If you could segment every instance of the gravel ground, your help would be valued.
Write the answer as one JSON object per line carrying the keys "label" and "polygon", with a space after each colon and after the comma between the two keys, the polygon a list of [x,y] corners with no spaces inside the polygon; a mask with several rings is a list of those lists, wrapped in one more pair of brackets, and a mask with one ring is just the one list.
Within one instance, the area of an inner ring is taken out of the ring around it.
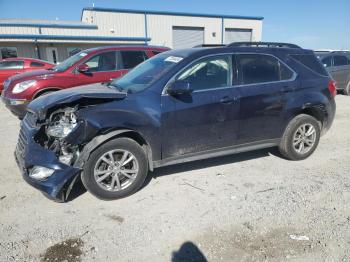
{"label": "gravel ground", "polygon": [[281,159],[275,149],[263,150],[158,169],[144,188],[133,196],[117,201],[104,202],[94,198],[91,194],[76,190],[76,197],[67,203],[61,204],[48,200],[38,191],[26,184],[22,179],[13,157],[20,123],[0,104],[0,173],[0,261],[229,261],[350,261],[350,176],[350,140],[348,136],[350,127],[350,97],[339,95],[337,99],[337,115],[332,129],[323,137],[316,152],[306,161],[294,162]]}

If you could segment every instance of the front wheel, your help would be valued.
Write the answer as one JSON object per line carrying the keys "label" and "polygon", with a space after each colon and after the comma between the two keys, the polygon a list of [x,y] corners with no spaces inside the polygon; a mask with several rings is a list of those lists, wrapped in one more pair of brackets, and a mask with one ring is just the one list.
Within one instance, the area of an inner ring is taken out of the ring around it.
{"label": "front wheel", "polygon": [[139,144],[133,140],[128,138],[117,138],[117,139],[109,141],[98,148],[91,154],[86,163],[82,175],[82,181],[87,190],[98,198],[105,200],[112,200],[122,198],[132,194],[142,187],[148,173],[148,163],[145,152]]}
{"label": "front wheel", "polygon": [[301,160],[305,159],[311,155],[315,150],[319,142],[321,131],[320,125],[318,121],[313,117],[305,114],[301,114],[292,119],[288,125],[285,131],[280,144],[279,149],[282,155],[291,160]]}

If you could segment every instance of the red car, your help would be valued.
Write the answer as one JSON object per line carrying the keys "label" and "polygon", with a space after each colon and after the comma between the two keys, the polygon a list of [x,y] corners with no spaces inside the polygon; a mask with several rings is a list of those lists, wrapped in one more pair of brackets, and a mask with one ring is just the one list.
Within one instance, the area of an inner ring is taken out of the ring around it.
{"label": "red car", "polygon": [[159,53],[170,50],[164,47],[140,46],[115,46],[113,47],[101,47],[85,50],[70,57],[61,63],[50,69],[34,71],[22,74],[11,77],[4,82],[4,90],[2,93],[2,99],[11,112],[21,119],[25,116],[27,104],[32,100],[42,95],[60,90],[78,86],[111,81],[112,79],[120,77],[134,67],[149,58]]}
{"label": "red car", "polygon": [[0,93],[2,92],[3,88],[3,82],[9,78],[10,77],[17,74],[28,72],[40,69],[49,69],[55,66],[55,65],[48,62],[36,59],[28,58],[7,58],[9,59],[4,59],[0,60]]}

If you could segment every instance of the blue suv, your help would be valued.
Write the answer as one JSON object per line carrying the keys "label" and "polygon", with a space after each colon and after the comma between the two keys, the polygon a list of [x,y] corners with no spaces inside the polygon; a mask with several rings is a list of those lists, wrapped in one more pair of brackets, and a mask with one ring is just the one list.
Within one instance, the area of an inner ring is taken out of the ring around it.
{"label": "blue suv", "polygon": [[311,50],[306,50],[292,44],[276,43],[247,43],[243,42],[221,47],[184,49],[165,52],[145,61],[123,77],[108,83],[85,86],[57,92],[37,99],[30,103],[27,113],[21,124],[21,129],[15,157],[26,181],[43,192],[49,197],[58,201],[66,200],[76,180],[81,179],[87,190],[101,199],[118,199],[129,195],[141,188],[149,172],[158,167],[184,162],[270,147],[278,147],[282,155],[291,160],[301,160],[310,156],[315,150],[321,137],[330,127],[334,119],[336,87],[334,82]]}

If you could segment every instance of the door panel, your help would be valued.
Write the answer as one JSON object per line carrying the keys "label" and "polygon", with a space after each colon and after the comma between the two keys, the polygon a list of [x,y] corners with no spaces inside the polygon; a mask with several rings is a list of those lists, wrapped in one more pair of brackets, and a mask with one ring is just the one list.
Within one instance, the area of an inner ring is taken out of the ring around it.
{"label": "door panel", "polygon": [[296,76],[294,72],[274,56],[254,54],[248,54],[244,55],[237,55],[237,60],[241,85],[238,87],[240,95],[240,126],[238,136],[238,143],[241,144],[260,141],[264,140],[280,138],[285,125],[283,117],[283,113],[288,100],[292,96],[296,83],[295,78]]}
{"label": "door panel", "polygon": [[239,87],[240,95],[240,127],[238,137],[239,144],[271,139],[279,138],[283,129],[283,113],[287,100],[287,96],[293,92],[293,82],[291,83],[277,83],[263,84]]}
{"label": "door panel", "polygon": [[52,63],[56,64],[58,61],[58,51],[56,47],[47,47],[46,50],[46,60]]}
{"label": "door panel", "polygon": [[333,78],[337,83],[337,86],[342,89],[345,88],[349,80],[350,72],[350,66],[337,66],[339,67],[334,67],[330,73]]}
{"label": "door panel", "polygon": [[163,113],[162,116],[162,158],[177,157],[187,154],[195,153],[235,145],[238,127],[238,117],[239,109],[238,90],[231,85],[231,60],[229,56],[218,56],[205,59],[195,63],[182,72],[176,79],[180,81],[187,81],[194,91],[190,93],[175,96],[163,95],[161,99]]}
{"label": "door panel", "polygon": [[238,126],[238,117],[239,107],[238,92],[236,88],[231,87],[215,90],[208,90],[180,96],[175,98],[169,95],[162,96],[163,115],[162,122],[162,127],[164,131],[162,135],[163,147],[162,156],[165,158],[184,155],[190,153],[194,153],[234,145],[236,141]]}
{"label": "door panel", "polygon": [[340,55],[334,55],[333,58],[334,67],[331,70],[331,74],[334,79],[337,83],[338,87],[342,89],[345,88],[348,82],[350,73],[350,61],[346,56]]}

